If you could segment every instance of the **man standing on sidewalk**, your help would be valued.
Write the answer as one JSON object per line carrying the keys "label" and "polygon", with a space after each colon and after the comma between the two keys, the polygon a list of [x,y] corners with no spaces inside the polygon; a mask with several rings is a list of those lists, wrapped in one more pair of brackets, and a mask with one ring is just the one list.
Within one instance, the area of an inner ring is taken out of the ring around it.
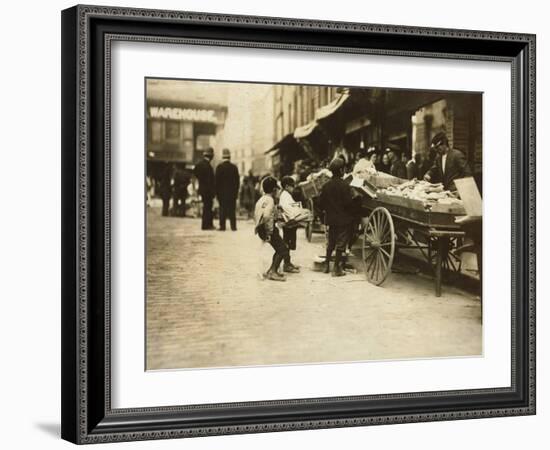
{"label": "man standing on sidewalk", "polygon": [[198,194],[201,196],[203,205],[201,230],[210,230],[214,229],[213,222],[212,206],[215,193],[215,178],[213,169],[210,163],[212,161],[214,154],[213,148],[209,147],[204,151],[202,160],[195,165],[194,173],[199,182]]}
{"label": "man standing on sidewalk", "polygon": [[238,169],[236,165],[230,162],[230,153],[229,149],[223,149],[222,156],[223,162],[217,166],[215,179],[216,185],[216,194],[219,202],[220,210],[219,216],[220,222],[220,231],[225,231],[226,227],[226,219],[229,219],[232,231],[236,231],[236,202],[239,190],[240,181]]}

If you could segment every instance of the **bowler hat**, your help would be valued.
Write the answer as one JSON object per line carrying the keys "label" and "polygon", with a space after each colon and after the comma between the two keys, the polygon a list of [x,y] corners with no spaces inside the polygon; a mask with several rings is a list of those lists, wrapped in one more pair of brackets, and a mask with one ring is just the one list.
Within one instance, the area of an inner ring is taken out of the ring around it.
{"label": "bowler hat", "polygon": [[206,157],[213,157],[214,155],[214,151],[212,147],[209,147],[204,150],[203,155]]}
{"label": "bowler hat", "polygon": [[222,150],[222,158],[225,159],[229,159],[231,157],[230,150],[226,148]]}

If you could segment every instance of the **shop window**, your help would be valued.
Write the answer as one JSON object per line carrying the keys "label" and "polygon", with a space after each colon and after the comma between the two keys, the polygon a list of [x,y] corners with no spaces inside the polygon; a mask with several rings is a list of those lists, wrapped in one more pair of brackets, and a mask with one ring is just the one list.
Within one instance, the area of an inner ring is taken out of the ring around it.
{"label": "shop window", "polygon": [[176,121],[167,121],[166,124],[166,138],[170,140],[174,140],[179,139],[180,135],[180,123]]}
{"label": "shop window", "polygon": [[193,126],[193,122],[185,122],[182,124],[183,138],[184,139],[193,139],[194,131]]}
{"label": "shop window", "polygon": [[160,121],[154,120],[150,120],[149,123],[149,138],[150,142],[155,143],[160,143],[162,140],[162,125]]}

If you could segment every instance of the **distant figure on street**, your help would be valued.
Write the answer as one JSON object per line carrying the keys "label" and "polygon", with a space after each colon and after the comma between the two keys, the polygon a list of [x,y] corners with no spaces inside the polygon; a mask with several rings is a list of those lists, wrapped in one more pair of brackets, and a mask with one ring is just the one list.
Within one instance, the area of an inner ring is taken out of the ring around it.
{"label": "distant figure on street", "polygon": [[414,179],[422,180],[424,173],[422,173],[422,157],[420,153],[415,153],[412,158],[412,159],[408,161],[406,165],[407,175],[407,179],[411,180]]}
{"label": "distant figure on street", "polygon": [[363,178],[366,174],[371,173],[376,173],[375,161],[373,161],[373,155],[376,156],[374,150],[370,151],[370,149],[366,152],[364,152],[355,164],[352,172],[354,176],[358,176]]}
{"label": "distant figure on street", "polygon": [[172,188],[173,190],[172,182],[173,168],[171,164],[166,164],[166,165],[162,173],[159,185],[159,193],[162,200],[162,216],[168,216],[170,208],[170,200],[172,197]]}
{"label": "distant figure on street", "polygon": [[190,179],[189,175],[185,170],[185,165],[183,169],[177,168],[174,175],[173,203],[174,216],[183,217],[185,216],[186,201],[188,193],[188,190],[187,190]]}
{"label": "distant figure on street", "polygon": [[390,171],[391,175],[399,178],[406,179],[407,175],[406,167],[401,158],[400,151],[396,149],[390,148],[386,148],[386,152],[388,155],[391,164]]}
{"label": "distant figure on street", "polygon": [[151,202],[153,194],[153,183],[150,176],[148,174],[146,177],[146,206],[149,207],[151,206]]}
{"label": "distant figure on street", "polygon": [[379,156],[374,146],[372,146],[368,148],[367,153],[367,157],[369,160],[374,166],[376,171],[379,163]]}
{"label": "distant figure on street", "polygon": [[450,148],[445,132],[439,132],[433,137],[431,146],[437,153],[433,165],[424,177],[425,180],[433,183],[442,182],[444,189],[453,191],[456,190],[454,182],[455,179],[471,176],[471,172],[464,155],[460,150]]}
{"label": "distant figure on street", "polygon": [[330,273],[330,263],[332,252],[336,249],[335,260],[332,275],[337,277],[345,275],[343,268],[344,261],[343,256],[348,246],[352,233],[352,227],[354,222],[353,209],[353,200],[351,187],[342,178],[344,174],[344,163],[340,158],[336,158],[329,164],[329,169],[334,176],[322,187],[320,197],[320,203],[321,209],[326,213],[326,224],[328,227],[328,242],[326,252],[326,262],[325,273]]}
{"label": "distant figure on street", "polygon": [[248,219],[253,218],[254,206],[257,200],[256,195],[255,181],[253,176],[250,175],[244,178],[243,183],[240,190],[240,195],[239,199],[240,207],[246,209]]}
{"label": "distant figure on street", "polygon": [[261,183],[264,194],[256,203],[254,216],[255,222],[255,232],[261,240],[270,244],[275,251],[272,260],[272,264],[264,275],[266,279],[276,281],[286,281],[286,277],[278,272],[279,267],[282,261],[287,257],[289,250],[280,235],[278,229],[275,225],[276,213],[275,201],[277,197],[279,189],[277,180],[270,176],[266,176]]}
{"label": "distant figure on street", "polygon": [[223,149],[222,156],[223,162],[217,166],[215,175],[216,185],[216,194],[219,202],[220,210],[219,214],[220,226],[219,231],[225,231],[226,227],[226,220],[229,219],[232,231],[237,231],[236,220],[236,201],[238,196],[240,181],[238,169],[236,165],[230,162],[230,153],[229,149]]}
{"label": "distant figure on street", "polygon": [[209,147],[204,151],[202,160],[195,165],[194,173],[199,182],[198,193],[201,197],[203,205],[202,216],[202,222],[201,226],[202,230],[210,230],[214,229],[213,222],[212,205],[216,190],[215,185],[215,178],[214,171],[210,163],[212,161],[214,154],[213,148]]}
{"label": "distant figure on street", "polygon": [[377,168],[379,172],[381,172],[389,174],[390,172],[391,165],[389,155],[385,152],[382,157],[381,162],[378,168]]}

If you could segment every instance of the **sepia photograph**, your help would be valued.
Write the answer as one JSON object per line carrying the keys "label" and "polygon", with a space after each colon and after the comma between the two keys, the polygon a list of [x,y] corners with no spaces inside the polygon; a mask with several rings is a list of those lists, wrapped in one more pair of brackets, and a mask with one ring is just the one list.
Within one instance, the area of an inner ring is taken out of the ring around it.
{"label": "sepia photograph", "polygon": [[363,86],[336,86],[154,78],[145,78],[145,221],[146,225],[145,370],[197,369],[401,360],[406,359],[476,357],[483,356],[482,240],[483,92],[426,90]]}

